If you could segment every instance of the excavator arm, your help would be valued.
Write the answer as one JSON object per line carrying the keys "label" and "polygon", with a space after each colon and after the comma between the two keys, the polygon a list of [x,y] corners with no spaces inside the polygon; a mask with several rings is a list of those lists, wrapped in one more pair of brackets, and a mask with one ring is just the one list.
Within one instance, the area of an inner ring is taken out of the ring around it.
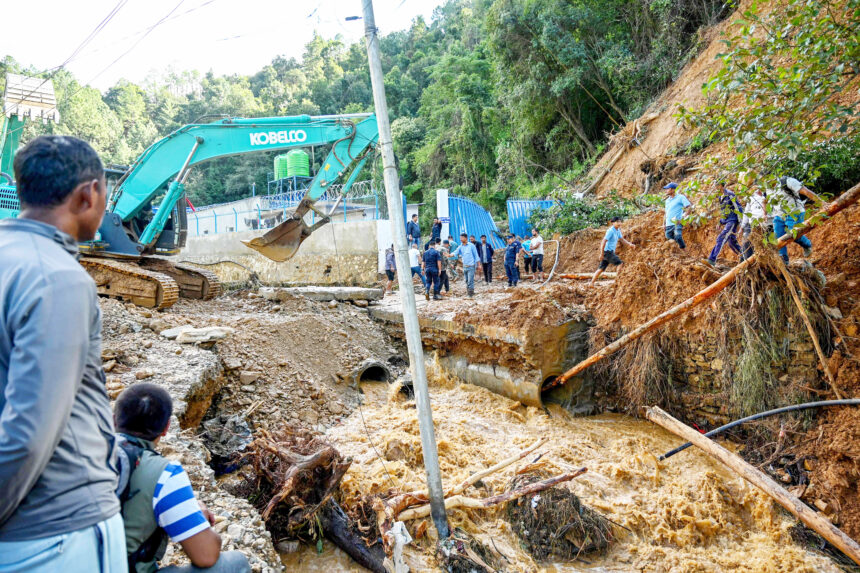
{"label": "excavator arm", "polygon": [[[184,193],[184,185],[191,168],[205,161],[243,154],[331,144],[331,149],[292,217],[262,237],[250,242],[249,246],[276,260],[285,260],[294,254],[300,244],[318,225],[311,228],[304,224],[302,218],[329,186],[352,168],[351,181],[355,179],[367,153],[374,148],[378,138],[376,119],[371,113],[335,116],[307,116],[260,118],[229,118],[210,123],[186,125],[149,147],[135,162],[117,185],[110,199],[107,213],[100,230],[100,242],[87,250],[113,255],[134,257],[154,252],[159,240]],[[168,189],[153,216],[149,217],[149,207],[166,185]]]}

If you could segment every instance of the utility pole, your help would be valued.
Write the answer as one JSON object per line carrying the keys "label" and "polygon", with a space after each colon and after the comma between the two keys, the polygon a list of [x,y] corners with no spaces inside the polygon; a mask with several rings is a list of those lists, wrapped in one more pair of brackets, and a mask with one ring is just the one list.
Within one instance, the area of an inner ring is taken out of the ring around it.
{"label": "utility pole", "polygon": [[365,25],[365,35],[382,158],[385,189],[394,242],[399,289],[418,416],[420,434],[431,508],[431,516],[441,540],[449,537],[449,529],[446,512],[430,401],[418,318],[408,255],[399,179],[395,164],[391,132],[380,57],[372,0],[362,0]]}

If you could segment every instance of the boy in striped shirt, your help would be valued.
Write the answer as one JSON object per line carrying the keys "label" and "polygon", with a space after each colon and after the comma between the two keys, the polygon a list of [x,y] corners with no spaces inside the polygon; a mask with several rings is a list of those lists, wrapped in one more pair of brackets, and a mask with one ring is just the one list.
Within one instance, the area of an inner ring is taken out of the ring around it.
{"label": "boy in striped shirt", "polygon": [[[115,424],[121,440],[137,447],[141,453],[129,479],[127,499],[123,499],[122,508],[130,573],[151,573],[155,571],[178,573],[191,573],[204,568],[213,573],[250,573],[250,566],[245,555],[237,551],[221,553],[221,538],[210,526],[214,523],[214,517],[204,504],[196,499],[188,476],[180,464],[163,458],[155,449],[161,437],[168,432],[172,411],[172,400],[164,389],[154,384],[138,383],[128,388],[119,396],[115,405]],[[191,562],[191,566],[158,568],[158,561],[165,555],[168,539],[181,545]]]}

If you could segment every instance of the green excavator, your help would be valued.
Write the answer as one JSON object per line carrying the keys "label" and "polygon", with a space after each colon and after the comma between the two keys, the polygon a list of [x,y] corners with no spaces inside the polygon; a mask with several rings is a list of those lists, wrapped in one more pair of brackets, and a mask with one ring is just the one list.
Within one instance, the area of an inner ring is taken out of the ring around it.
{"label": "green excavator", "polygon": [[[107,210],[95,241],[81,244],[82,264],[96,281],[99,293],[151,308],[168,308],[180,297],[210,300],[222,289],[214,273],[192,265],[174,263],[164,256],[176,255],[185,244],[187,233],[187,214],[185,204],[185,183],[192,168],[203,162],[235,155],[326,145],[332,146],[299,204],[286,220],[263,235],[244,243],[274,261],[285,261],[294,255],[302,241],[331,219],[314,205],[330,187],[348,173],[342,191],[344,195],[356,179],[378,140],[377,122],[374,114],[348,114],[344,115],[253,118],[224,118],[205,123],[199,122],[183,126],[146,149],[111,187]],[[17,216],[19,207],[11,175],[11,163],[28,109],[27,89],[10,91],[8,81],[4,100],[3,145],[0,163],[6,184],[0,183],[0,218]],[[304,219],[309,210],[320,216],[315,224],[307,225]],[[49,84],[41,79],[27,78],[42,83],[40,89]],[[163,193],[163,197],[156,207],[152,202]],[[41,102],[38,109],[48,109]],[[56,111],[54,100],[49,105]]]}

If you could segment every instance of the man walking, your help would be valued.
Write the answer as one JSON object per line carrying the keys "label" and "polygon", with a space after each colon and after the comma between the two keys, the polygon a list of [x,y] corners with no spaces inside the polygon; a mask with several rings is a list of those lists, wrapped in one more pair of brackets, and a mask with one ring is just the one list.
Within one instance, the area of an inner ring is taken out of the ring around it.
{"label": "man walking", "polygon": [[754,227],[759,226],[766,226],[767,216],[765,205],[766,199],[760,188],[756,187],[750,196],[745,207],[743,217],[741,224],[743,239],[741,259],[745,260],[752,256],[754,249],[752,245],[751,237]]}
{"label": "man walking", "polygon": [[410,221],[406,225],[407,242],[411,244],[418,245],[420,244],[420,239],[421,235],[420,228],[418,222],[418,214],[413,214]]}
{"label": "man walking", "polygon": [[480,264],[476,247],[473,243],[468,242],[468,237],[466,233],[461,233],[461,244],[451,253],[450,257],[461,259],[463,266],[463,272],[467,288],[467,293],[470,297],[474,296],[474,281],[476,265]]}
{"label": "man walking", "polygon": [[623,238],[623,235],[620,229],[622,218],[617,216],[611,219],[611,224],[601,242],[600,249],[602,258],[598,268],[590,282],[592,286],[610,264],[618,266],[623,264],[623,261],[617,256],[616,251],[619,240],[631,248],[635,249],[635,245]]}
{"label": "man walking", "polygon": [[[820,197],[808,189],[798,179],[783,176],[779,179],[777,187],[767,191],[767,206],[774,218],[773,222],[775,235],[777,240],[788,232],[796,225],[803,223],[805,216],[805,197],[817,202],[821,201]],[[812,255],[812,244],[809,238],[804,235],[796,238],[795,242],[803,248],[805,258]],[[784,262],[788,263],[787,245],[778,250]]]}
{"label": "man walking", "polygon": [[684,210],[692,204],[683,193],[676,193],[677,183],[672,182],[662,188],[666,190],[665,211],[665,219],[664,226],[666,239],[671,241],[674,240],[682,250],[686,247],[685,243],[682,236],[683,226],[682,221],[685,215]]}
{"label": "man walking", "polygon": [[385,293],[391,293],[395,276],[396,266],[396,262],[393,243],[385,252],[385,273],[387,277],[387,284],[385,289]]}
{"label": "man walking", "polygon": [[521,242],[522,254],[523,254],[524,272],[527,274],[532,272],[532,254],[530,250],[531,244],[530,238]]}
{"label": "man walking", "polygon": [[101,317],[95,283],[77,262],[79,241],[93,240],[104,214],[106,198],[104,171],[98,155],[87,143],[74,137],[53,135],[36,138],[15,155],[14,169],[22,211],[18,218],[0,221],[0,452],[0,571],[126,572],[125,533],[116,492],[115,437],[101,357]]}
{"label": "man walking", "polygon": [[731,250],[740,255],[741,249],[737,239],[737,234],[739,227],[739,213],[742,213],[742,209],[733,191],[726,187],[725,182],[719,181],[718,186],[720,193],[719,205],[721,212],[720,224],[723,227],[717,237],[715,245],[708,258],[708,263],[714,265],[725,243],[727,243]]}
{"label": "man walking", "polygon": [[449,262],[448,257],[450,253],[450,245],[448,241],[443,242],[437,238],[436,240],[437,250],[440,254],[441,264],[440,282],[441,286],[445,290],[446,296],[450,294],[450,283],[448,275]]}
{"label": "man walking", "polygon": [[442,270],[441,255],[436,249],[436,243],[431,243],[423,255],[423,262],[426,275],[426,282],[425,299],[430,300],[430,290],[432,286],[434,300],[441,300],[440,292],[441,290],[441,284],[440,279]]}
{"label": "man walking", "polygon": [[433,223],[431,229],[431,234],[430,238],[428,242],[425,246],[425,251],[431,245],[437,245],[437,239],[441,239],[442,224],[440,218],[434,218]]}
{"label": "man walking", "polygon": [[[460,260],[454,259],[449,266],[448,270],[451,281],[455,281],[459,279],[459,275],[458,268],[460,264]],[[452,235],[449,235],[447,240],[449,247],[449,252],[452,249],[456,249],[454,239]]]}
{"label": "man walking", "polygon": [[492,281],[492,274],[494,250],[491,244],[488,243],[486,235],[480,235],[481,242],[476,246],[479,256],[479,260],[482,266],[485,283],[490,284]]}
{"label": "man walking", "polygon": [[532,265],[534,276],[536,282],[544,280],[543,264],[544,256],[544,241],[538,232],[537,228],[533,228],[530,249],[532,253]]}
{"label": "man walking", "polygon": [[411,278],[413,278],[417,273],[426,291],[427,288],[427,282],[424,274],[422,271],[422,265],[421,256],[419,252],[417,243],[412,243],[408,253],[410,262]]}
{"label": "man walking", "polygon": [[507,245],[504,258],[504,265],[508,282],[508,287],[515,287],[519,281],[519,270],[517,264],[522,247],[520,242],[516,240],[515,235],[510,235],[507,240]]}

